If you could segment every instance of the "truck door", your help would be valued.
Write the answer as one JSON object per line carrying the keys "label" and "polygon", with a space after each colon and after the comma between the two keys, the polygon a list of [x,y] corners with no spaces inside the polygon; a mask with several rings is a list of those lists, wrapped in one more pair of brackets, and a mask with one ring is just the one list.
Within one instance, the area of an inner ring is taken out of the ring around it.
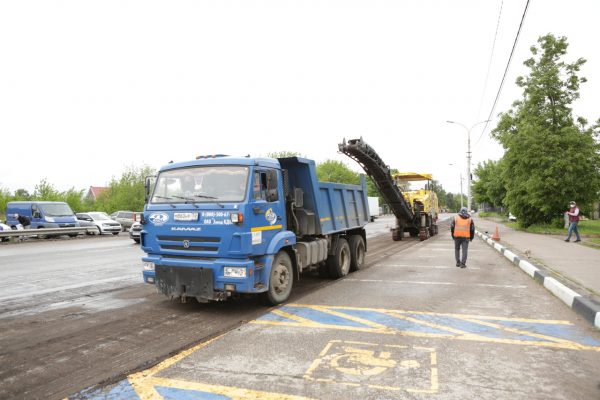
{"label": "truck door", "polygon": [[268,246],[272,238],[279,232],[285,228],[285,214],[284,201],[281,189],[281,184],[277,170],[264,168],[266,169],[256,169],[253,175],[252,186],[252,203],[251,226],[253,249],[253,254],[265,254]]}

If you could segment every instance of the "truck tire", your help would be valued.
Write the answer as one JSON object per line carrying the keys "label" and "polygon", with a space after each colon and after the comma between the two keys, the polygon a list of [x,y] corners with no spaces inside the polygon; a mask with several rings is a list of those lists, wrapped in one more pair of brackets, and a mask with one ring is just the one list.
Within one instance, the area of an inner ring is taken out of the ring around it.
{"label": "truck tire", "polygon": [[392,229],[392,237],[393,241],[402,241],[403,239],[404,233],[402,229],[402,231],[398,228],[394,228],[396,229]]}
{"label": "truck tire", "polygon": [[272,264],[270,274],[267,294],[267,298],[270,304],[277,305],[285,301],[289,298],[293,284],[293,271],[291,259],[287,253],[281,250],[275,257]]}
{"label": "truck tire", "polygon": [[332,278],[337,279],[347,275],[350,271],[351,257],[350,247],[346,239],[342,238],[338,238],[334,253],[334,254],[328,257],[327,261],[329,272]]}
{"label": "truck tire", "polygon": [[351,257],[350,271],[355,271],[360,270],[364,266],[365,260],[366,248],[364,240],[361,235],[354,235],[350,237],[349,242]]}

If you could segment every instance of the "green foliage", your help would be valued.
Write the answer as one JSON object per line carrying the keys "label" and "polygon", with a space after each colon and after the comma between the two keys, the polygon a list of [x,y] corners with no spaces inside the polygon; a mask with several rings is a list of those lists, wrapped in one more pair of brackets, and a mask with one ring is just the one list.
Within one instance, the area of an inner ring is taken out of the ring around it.
{"label": "green foliage", "polygon": [[600,148],[594,137],[598,135],[598,127],[586,128],[586,121],[581,118],[573,120],[571,103],[579,97],[579,85],[587,80],[576,75],[585,61],[581,58],[570,64],[560,60],[566,53],[568,45],[565,37],[557,38],[549,34],[538,39],[539,47],[533,46],[531,50],[533,56],[523,63],[530,69],[529,76],[517,78],[517,85],[523,88],[523,98],[513,104],[512,109],[501,114],[499,123],[492,133],[505,149],[502,174],[506,192],[503,202],[518,219],[522,227],[540,223],[550,223],[565,211],[570,199],[582,204],[597,200],[600,187]]}
{"label": "green foliage", "polygon": [[13,198],[9,190],[5,188],[0,188],[0,214],[5,217],[7,203],[13,200]]}
{"label": "green foliage", "polygon": [[503,205],[503,200],[506,194],[505,184],[503,178],[503,174],[504,164],[502,160],[496,161],[489,160],[481,163],[475,168],[474,173],[478,178],[472,184],[472,191],[476,203],[485,203],[499,207]]}
{"label": "green foliage", "polygon": [[47,201],[61,201],[61,193],[51,184],[44,178],[36,185],[33,193],[32,200]]}
{"label": "green foliage", "polygon": [[294,151],[290,151],[284,150],[286,151],[281,151],[271,152],[267,153],[267,157],[272,158],[279,158],[298,157],[302,157],[300,153]]}
{"label": "green foliage", "polygon": [[120,210],[141,211],[144,206],[145,194],[144,187],[145,177],[154,175],[155,171],[149,167],[145,166],[140,168],[130,167],[123,173],[119,179],[113,177],[107,190],[100,195],[95,204],[95,209],[109,213]]}
{"label": "green foliage", "polygon": [[351,170],[347,165],[340,161],[332,160],[327,160],[318,164],[316,168],[317,172],[318,181],[350,184],[360,184],[359,174]]}
{"label": "green foliage", "polygon": [[15,201],[27,201],[31,200],[32,196],[31,195],[26,189],[22,189],[22,188],[16,190],[13,197]]}

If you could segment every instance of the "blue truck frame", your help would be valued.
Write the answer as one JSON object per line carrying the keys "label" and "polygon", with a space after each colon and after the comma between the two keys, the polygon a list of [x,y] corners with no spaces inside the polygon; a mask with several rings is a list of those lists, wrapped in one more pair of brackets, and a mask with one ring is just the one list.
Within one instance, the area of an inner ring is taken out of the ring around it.
{"label": "blue truck frame", "polygon": [[[301,272],[316,271],[322,276],[338,278],[362,267],[367,249],[364,227],[370,219],[365,178],[361,175],[361,185],[318,182],[314,160],[296,157],[275,159],[263,158],[216,156],[199,158],[192,161],[169,164],[161,168],[154,183],[147,182],[147,199],[142,219],[141,248],[145,252],[143,277],[146,282],[156,285],[157,290],[172,298],[186,299],[194,296],[199,301],[224,300],[236,293],[265,293],[271,304],[279,304],[289,297],[294,281],[299,280]],[[178,187],[176,176],[192,175],[198,171],[221,171],[228,172],[215,182],[210,181],[207,173],[199,184],[197,176],[192,185],[194,190],[186,195],[174,195],[170,187]],[[235,173],[242,191],[235,201],[206,195],[211,185],[228,187],[222,181]]]}

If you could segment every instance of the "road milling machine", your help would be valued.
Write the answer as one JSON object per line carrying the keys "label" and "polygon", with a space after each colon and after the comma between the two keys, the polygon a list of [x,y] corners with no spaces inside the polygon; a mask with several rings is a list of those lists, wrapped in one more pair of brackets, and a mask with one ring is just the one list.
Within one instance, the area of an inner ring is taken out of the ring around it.
{"label": "road milling machine", "polygon": [[[339,146],[339,151],[356,161],[363,169],[367,175],[371,177],[386,202],[390,207],[396,218],[395,228],[392,229],[392,237],[394,241],[403,240],[406,231],[413,237],[418,237],[422,241],[438,233],[437,223],[439,210],[437,197],[432,188],[432,178],[430,174],[400,173],[392,176],[390,168],[380,157],[375,150],[361,139],[344,140]],[[409,190],[410,182],[421,181],[426,183],[421,190]]]}

